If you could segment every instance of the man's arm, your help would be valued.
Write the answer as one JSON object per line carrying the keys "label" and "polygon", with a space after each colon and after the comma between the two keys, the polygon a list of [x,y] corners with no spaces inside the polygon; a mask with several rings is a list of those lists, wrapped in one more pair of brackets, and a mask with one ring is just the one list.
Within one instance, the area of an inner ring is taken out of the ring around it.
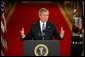
{"label": "man's arm", "polygon": [[60,35],[53,24],[53,33],[54,37],[60,40],[63,39],[64,35],[64,31],[62,26],[61,29]]}
{"label": "man's arm", "polygon": [[24,33],[24,28],[21,28],[23,29],[19,32],[21,32],[21,36],[22,40],[32,40],[33,36],[34,36],[32,28],[30,31],[26,36]]}

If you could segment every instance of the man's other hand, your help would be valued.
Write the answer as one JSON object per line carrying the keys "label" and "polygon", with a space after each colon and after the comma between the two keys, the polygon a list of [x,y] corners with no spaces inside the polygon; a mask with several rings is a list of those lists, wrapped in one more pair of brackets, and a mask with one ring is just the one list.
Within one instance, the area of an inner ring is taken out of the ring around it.
{"label": "man's other hand", "polygon": [[26,37],[25,36],[24,32],[24,28],[22,26],[22,30],[20,32],[22,38]]}
{"label": "man's other hand", "polygon": [[61,33],[60,34],[61,38],[63,38],[65,33],[65,30],[64,32],[63,27],[61,27]]}

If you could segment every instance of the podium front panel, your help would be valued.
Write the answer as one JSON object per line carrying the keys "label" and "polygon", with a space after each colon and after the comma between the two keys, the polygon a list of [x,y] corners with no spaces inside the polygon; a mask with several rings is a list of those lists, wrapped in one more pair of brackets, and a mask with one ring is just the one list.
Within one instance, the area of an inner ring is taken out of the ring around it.
{"label": "podium front panel", "polygon": [[59,56],[60,54],[60,53],[59,50],[60,52],[59,45],[59,41],[57,40],[58,41],[46,40],[24,40],[24,54],[22,55],[27,56]]}

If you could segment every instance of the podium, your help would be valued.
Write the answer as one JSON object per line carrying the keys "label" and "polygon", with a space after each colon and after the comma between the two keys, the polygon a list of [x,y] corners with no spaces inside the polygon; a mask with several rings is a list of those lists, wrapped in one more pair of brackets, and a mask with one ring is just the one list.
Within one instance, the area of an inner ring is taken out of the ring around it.
{"label": "podium", "polygon": [[60,52],[59,45],[59,41],[57,39],[56,41],[50,40],[24,40],[24,51],[23,56],[60,56],[59,50]]}

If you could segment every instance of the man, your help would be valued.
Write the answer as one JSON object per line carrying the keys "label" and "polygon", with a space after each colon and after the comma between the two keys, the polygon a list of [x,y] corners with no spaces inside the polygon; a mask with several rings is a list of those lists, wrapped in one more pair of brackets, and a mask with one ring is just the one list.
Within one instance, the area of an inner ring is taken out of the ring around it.
{"label": "man", "polygon": [[55,26],[53,26],[55,25],[49,22],[48,21],[49,15],[49,11],[45,8],[41,8],[39,11],[39,15],[40,21],[36,22],[38,23],[33,24],[33,25],[30,31],[26,36],[24,33],[24,28],[22,28],[21,33],[22,39],[26,39],[31,40],[31,39],[36,40],[52,40],[52,36],[53,36],[58,39],[63,39],[64,35],[64,31],[62,27],[61,26],[61,31],[60,36],[56,30]]}

